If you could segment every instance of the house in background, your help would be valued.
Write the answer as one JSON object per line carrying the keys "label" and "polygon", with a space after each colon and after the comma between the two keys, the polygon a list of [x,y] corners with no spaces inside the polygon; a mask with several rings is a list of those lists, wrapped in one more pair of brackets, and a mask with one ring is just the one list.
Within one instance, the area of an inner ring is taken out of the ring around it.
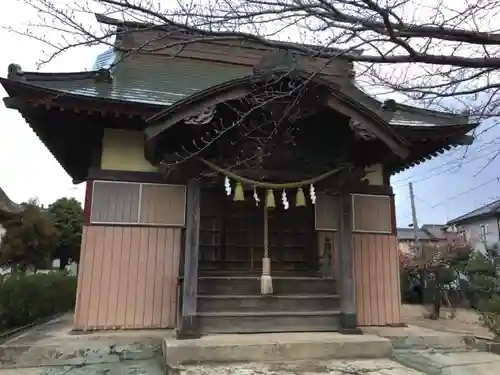
{"label": "house in background", "polygon": [[496,200],[481,207],[449,221],[447,225],[454,228],[454,231],[473,247],[478,250],[483,250],[486,246],[491,247],[500,244],[500,200]]}
{"label": "house in background", "polygon": [[[437,247],[447,245],[458,245],[464,243],[463,237],[456,231],[454,227],[442,224],[424,224],[417,232],[418,238],[420,243],[426,245],[431,245]],[[412,228],[397,228],[397,237],[399,250],[403,252],[410,252],[415,244],[416,239],[415,234],[415,230]]]}

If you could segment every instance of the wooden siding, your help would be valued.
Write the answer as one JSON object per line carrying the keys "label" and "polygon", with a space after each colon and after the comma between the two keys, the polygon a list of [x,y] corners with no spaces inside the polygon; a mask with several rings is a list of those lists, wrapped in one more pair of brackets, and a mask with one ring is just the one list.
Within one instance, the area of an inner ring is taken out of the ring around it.
{"label": "wooden siding", "polygon": [[[354,269],[356,288],[356,303],[357,321],[360,326],[375,326],[398,325],[402,323],[401,311],[400,282],[398,248],[395,236],[384,234],[370,234],[358,233],[353,235]],[[333,249],[333,265],[334,275],[338,276],[338,236],[337,232],[319,231],[318,238],[319,254],[322,254],[325,239],[327,238],[331,241]]]}
{"label": "wooden siding", "polygon": [[353,232],[380,233],[392,234],[393,230],[392,225],[391,201],[389,196],[373,195],[353,194]]}
{"label": "wooden siding", "polygon": [[153,184],[100,181],[95,181],[92,194],[91,223],[127,224],[131,225],[136,224],[170,226],[185,226],[185,213],[186,191],[185,186],[181,185]]}
{"label": "wooden siding", "polygon": [[364,234],[358,233],[353,235],[354,267],[356,286],[356,302],[357,318],[359,326],[375,326],[398,325],[402,324],[401,307],[399,260],[396,237],[389,234]]}
{"label": "wooden siding", "polygon": [[155,228],[114,226],[84,226],[79,269],[77,296],[74,323],[74,328],[79,330],[112,329],[171,328],[176,327],[179,265],[179,260],[181,245],[181,228]]}
{"label": "wooden siding", "polygon": [[138,131],[115,129],[105,129],[102,141],[101,166],[102,169],[115,170],[134,171],[151,172],[158,171],[158,167],[154,166],[145,159],[144,152],[144,137],[142,132]]}

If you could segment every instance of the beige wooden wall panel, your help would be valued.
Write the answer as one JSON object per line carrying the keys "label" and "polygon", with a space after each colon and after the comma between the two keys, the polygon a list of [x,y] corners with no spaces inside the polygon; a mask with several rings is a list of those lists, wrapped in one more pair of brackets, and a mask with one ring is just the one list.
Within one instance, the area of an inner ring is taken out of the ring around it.
{"label": "beige wooden wall panel", "polygon": [[358,324],[362,326],[375,326],[398,325],[402,324],[401,309],[399,258],[396,237],[392,235],[380,234],[364,234],[358,233],[353,235],[354,269],[356,288],[356,305]]}
{"label": "beige wooden wall panel", "polygon": [[157,224],[177,226],[185,226],[186,187],[181,185],[169,185],[147,184],[143,184],[141,198],[141,211],[140,222],[146,224]]}
{"label": "beige wooden wall panel", "polygon": [[392,218],[390,198],[389,196],[377,195],[369,195],[355,194],[352,195],[353,203],[353,231],[377,233],[385,233],[390,234],[393,232],[392,223]]}
{"label": "beige wooden wall panel", "polygon": [[315,207],[315,228],[319,231],[323,231],[338,230],[339,226],[339,197],[320,193],[317,196]]}
{"label": "beige wooden wall panel", "polygon": [[74,321],[74,328],[80,330],[111,329],[171,328],[176,326],[177,300],[177,290],[181,241],[181,228],[160,228],[112,226],[85,226],[84,228],[78,279],[77,297]]}
{"label": "beige wooden wall panel", "polygon": [[156,166],[152,165],[144,156],[144,137],[141,131],[117,129],[104,129],[104,133],[102,141],[101,166],[102,169],[114,170],[133,171],[155,172],[160,169]]}

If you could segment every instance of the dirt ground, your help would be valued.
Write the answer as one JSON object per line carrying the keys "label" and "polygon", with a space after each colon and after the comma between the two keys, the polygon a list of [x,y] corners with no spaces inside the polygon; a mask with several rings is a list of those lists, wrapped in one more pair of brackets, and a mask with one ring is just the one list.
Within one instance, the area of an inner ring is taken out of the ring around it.
{"label": "dirt ground", "polygon": [[435,330],[455,333],[466,334],[483,338],[493,339],[493,336],[488,329],[482,326],[479,320],[479,317],[475,310],[471,309],[457,309],[457,313],[455,318],[450,318],[448,310],[446,308],[442,308],[441,317],[439,320],[432,320],[426,318],[431,310],[431,306],[409,305],[402,305],[402,312],[404,322],[411,325],[415,325]]}

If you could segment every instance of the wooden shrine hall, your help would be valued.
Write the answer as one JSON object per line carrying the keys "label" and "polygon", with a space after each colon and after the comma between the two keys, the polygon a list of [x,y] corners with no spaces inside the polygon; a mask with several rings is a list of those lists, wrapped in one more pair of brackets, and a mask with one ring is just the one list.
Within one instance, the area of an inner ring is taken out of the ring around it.
{"label": "wooden shrine hall", "polygon": [[[125,56],[123,50],[133,50],[162,31],[98,15],[98,21],[119,28],[117,47],[98,56],[93,71],[69,73],[24,72],[19,65],[10,64],[7,78],[0,79],[8,95],[4,105],[20,112],[25,120],[75,182],[86,184],[84,228],[78,278],[74,330],[176,328],[180,338],[228,332],[336,331],[357,333],[358,327],[402,325],[394,198],[390,176],[474,139],[467,134],[477,126],[466,117],[401,105],[391,100],[381,102],[363,92],[354,81],[353,63],[345,59],[334,59],[329,62],[284,50],[274,50],[256,43],[200,42],[189,44],[181,51],[151,45],[155,52],[142,51]],[[165,43],[195,36],[181,32],[160,38]]]}

